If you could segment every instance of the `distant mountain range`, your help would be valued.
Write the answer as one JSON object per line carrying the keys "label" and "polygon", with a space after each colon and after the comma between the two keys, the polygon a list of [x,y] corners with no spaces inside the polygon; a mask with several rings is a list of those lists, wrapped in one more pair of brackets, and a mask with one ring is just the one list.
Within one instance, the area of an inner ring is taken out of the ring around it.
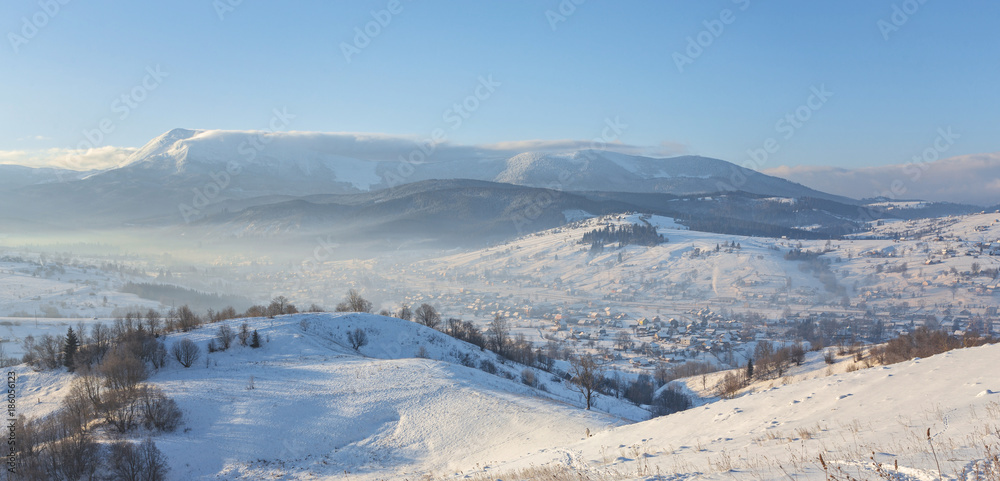
{"label": "distant mountain range", "polygon": [[[862,202],[829,194],[716,159],[688,156],[658,159],[597,150],[526,152],[474,149],[458,151],[433,145],[398,141],[393,151],[380,148],[386,139],[356,135],[294,132],[260,132],[174,129],[150,141],[116,168],[87,173],[0,165],[0,205],[5,206],[0,221],[18,228],[45,225],[50,227],[177,226],[239,237],[255,237],[349,226],[358,232],[379,235],[408,232],[439,239],[445,231],[452,239],[494,238],[556,226],[568,220],[565,212],[609,213],[627,211],[643,211],[687,219],[706,228],[758,234],[833,235],[849,231],[872,212],[862,212]],[[960,213],[975,208],[950,204],[944,211]],[[912,209],[896,216],[921,215]]]}
{"label": "distant mountain range", "polygon": [[849,199],[820,192],[779,178],[766,175],[720,160],[695,156],[658,159],[592,150],[565,152],[526,152],[511,156],[478,152],[474,158],[451,156],[443,159],[424,153],[418,143],[411,145],[412,154],[388,158],[381,152],[366,151],[363,145],[346,145],[340,134],[230,131],[206,131],[175,129],[156,138],[130,156],[123,166],[89,176],[89,182],[110,184],[150,181],[166,186],[184,188],[210,182],[227,170],[235,178],[223,197],[240,198],[279,194],[298,195],[359,192],[394,187],[400,184],[433,179],[469,179],[577,191],[659,192],[680,195],[736,190],[757,194],[817,198],[845,201]]}

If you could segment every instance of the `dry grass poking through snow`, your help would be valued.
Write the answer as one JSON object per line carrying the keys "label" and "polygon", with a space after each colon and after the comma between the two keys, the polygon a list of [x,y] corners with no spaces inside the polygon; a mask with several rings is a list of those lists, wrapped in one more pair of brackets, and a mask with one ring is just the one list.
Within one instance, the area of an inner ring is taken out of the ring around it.
{"label": "dry grass poking through snow", "polygon": [[616,474],[603,474],[585,473],[574,470],[566,466],[546,466],[542,467],[533,467],[500,473],[480,474],[467,479],[471,481],[494,481],[499,480],[512,481],[616,481],[634,478],[632,475],[624,476]]}

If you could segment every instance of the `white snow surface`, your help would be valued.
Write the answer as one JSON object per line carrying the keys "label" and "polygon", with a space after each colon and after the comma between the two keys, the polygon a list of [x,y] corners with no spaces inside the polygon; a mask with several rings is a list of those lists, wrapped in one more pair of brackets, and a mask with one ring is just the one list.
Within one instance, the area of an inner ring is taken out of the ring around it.
{"label": "white snow surface", "polygon": [[[536,372],[551,394],[526,386],[518,379],[524,366],[500,363],[495,355],[415,323],[369,314],[304,314],[246,320],[250,329],[258,330],[263,346],[258,349],[236,345],[226,352],[205,353],[218,325],[168,336],[168,346],[187,337],[202,347],[202,358],[187,370],[175,362],[153,375],[149,380],[175,399],[184,413],[185,425],[176,432],[156,436],[157,445],[170,459],[172,479],[405,479],[428,473],[451,474],[553,448],[553,441],[567,442],[581,440],[588,430],[595,432],[631,422],[615,415],[582,409],[572,391],[552,381],[550,373]],[[23,398],[21,412],[30,416],[51,413],[68,391],[70,374],[34,373],[17,365]],[[499,370],[519,376],[515,381],[458,364],[457,357],[467,353],[477,363],[490,358]],[[358,327],[367,331],[370,341],[357,352],[348,345],[346,333]],[[622,403],[617,410],[642,420],[644,411]],[[236,330],[244,320],[229,321]],[[416,358],[422,347],[428,358]]]}
{"label": "white snow surface", "polygon": [[[149,379],[177,400],[185,415],[185,425],[175,433],[157,435],[154,440],[171,461],[170,479],[358,479],[462,479],[476,474],[504,480],[530,479],[509,474],[514,470],[555,467],[600,479],[787,479],[786,472],[805,479],[825,479],[818,457],[822,453],[830,470],[840,469],[862,480],[876,477],[870,456],[890,469],[898,462],[900,480],[937,480],[937,462],[946,479],[958,479],[954,474],[983,467],[983,443],[997,443],[1000,416],[1000,379],[992,367],[1000,363],[1000,345],[962,349],[925,359],[840,374],[800,373],[795,380],[731,400],[715,401],[677,414],[630,424],[617,417],[584,409],[553,395],[452,362],[464,353],[484,360],[493,355],[416,324],[392,318],[353,314],[305,314],[245,320],[261,334],[262,348],[238,347],[210,355],[187,370],[174,363]],[[18,365],[22,412],[29,415],[50,414],[66,391],[71,376],[64,373],[34,373]],[[168,344],[188,337],[204,348],[218,326],[210,326],[190,332],[168,335]],[[371,341],[357,352],[346,345],[346,332],[365,328]],[[428,358],[413,358],[422,345]],[[243,320],[226,321],[236,328]]]}

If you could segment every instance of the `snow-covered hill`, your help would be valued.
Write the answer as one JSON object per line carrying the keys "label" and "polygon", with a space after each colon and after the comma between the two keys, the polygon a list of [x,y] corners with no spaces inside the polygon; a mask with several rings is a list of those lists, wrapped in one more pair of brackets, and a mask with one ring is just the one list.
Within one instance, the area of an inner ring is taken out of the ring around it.
{"label": "snow-covered hill", "polygon": [[[560,454],[540,453],[489,469],[489,479],[512,479],[497,473],[534,466],[566,466],[570,472],[604,475],[595,479],[662,479],[900,479],[904,480],[975,479],[989,461],[994,478],[1000,469],[994,456],[1000,441],[1000,380],[990,368],[1000,361],[1000,346],[994,345],[953,351],[925,359],[802,381],[736,399],[722,401],[652,420],[602,432],[588,439],[563,446]],[[876,461],[889,476],[885,478],[876,471]],[[821,454],[832,478],[827,476],[820,461]]]}
{"label": "snow-covered hill", "polygon": [[[1000,362],[1000,346],[971,348],[895,365],[840,374],[802,373],[802,380],[731,400],[714,402],[661,418],[631,423],[617,416],[581,409],[566,390],[545,378],[549,393],[463,365],[459,359],[491,360],[493,355],[413,323],[369,314],[302,314],[244,321],[262,337],[262,348],[239,347],[208,355],[186,370],[173,362],[149,380],[178,401],[186,421],[180,431],[155,437],[172,466],[170,479],[432,479],[527,480],[558,472],[570,479],[631,480],[666,479],[825,479],[820,454],[832,474],[867,479],[877,478],[870,455],[897,479],[928,480],[938,478],[938,463],[946,480],[985,467],[987,452],[1000,444],[1000,380],[990,368]],[[38,400],[18,404],[27,415],[49,413],[68,390],[69,374],[32,373],[19,366],[21,399]],[[213,325],[187,333],[169,334],[168,344],[190,338],[204,349],[217,327]],[[347,344],[346,333],[359,328],[369,333],[369,343],[356,352]],[[498,364],[500,371],[517,369]],[[227,322],[236,327],[245,320]]]}
{"label": "snow-covered hill", "polygon": [[[419,479],[423,474],[448,475],[555,448],[553,441],[566,442],[582,440],[588,431],[596,432],[649,416],[647,412],[622,402],[607,400],[599,406],[631,419],[601,412],[583,410],[576,394],[551,375],[538,370],[539,389],[526,386],[519,380],[524,367],[501,362],[495,355],[415,323],[370,314],[301,314],[268,319],[248,319],[248,326],[258,331],[263,345],[258,349],[236,345],[226,352],[206,353],[207,344],[215,335],[218,325],[168,336],[167,345],[189,338],[202,347],[202,358],[189,369],[173,363],[149,379],[175,399],[185,414],[184,429],[155,438],[158,446],[170,459],[172,479],[360,479]],[[21,374],[23,399],[40,400],[24,404],[24,415],[50,413],[66,393],[70,376],[47,374],[37,377],[29,372]],[[358,328],[367,331],[369,343],[356,351],[349,346],[346,333]],[[479,369],[484,360],[494,364],[498,373],[489,374]],[[244,320],[226,321],[236,330]]]}
{"label": "snow-covered hill", "polygon": [[[421,269],[465,278],[471,273],[489,271],[493,277],[482,282],[516,278],[519,290],[548,299],[575,302],[603,298],[619,306],[654,307],[679,316],[689,309],[699,309],[710,303],[720,307],[752,309],[779,315],[786,306],[799,313],[825,304],[834,310],[851,306],[863,314],[859,303],[880,307],[896,303],[903,295],[912,314],[937,314],[929,307],[962,301],[973,306],[992,306],[997,282],[990,274],[971,275],[973,269],[983,273],[1000,266],[1000,247],[1000,222],[996,213],[907,221],[886,221],[866,232],[840,240],[796,240],[726,235],[686,230],[667,217],[631,214],[592,218],[523,237],[500,245],[443,256],[419,263]],[[670,241],[656,246],[610,245],[598,252],[579,242],[585,233],[605,227],[648,222]],[[829,271],[812,269],[787,254],[794,249],[819,253],[816,257],[828,263]]]}

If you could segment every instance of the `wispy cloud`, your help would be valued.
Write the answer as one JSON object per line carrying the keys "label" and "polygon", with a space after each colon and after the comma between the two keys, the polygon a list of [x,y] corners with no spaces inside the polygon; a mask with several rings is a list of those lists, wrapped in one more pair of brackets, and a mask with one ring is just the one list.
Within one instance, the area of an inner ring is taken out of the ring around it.
{"label": "wispy cloud", "polygon": [[[395,161],[429,145],[433,145],[431,161],[467,160],[510,157],[524,152],[535,151],[566,152],[593,148],[626,154],[654,157],[669,157],[687,153],[687,147],[678,143],[665,142],[654,146],[631,145],[619,142],[597,143],[586,140],[530,140],[471,145],[442,142],[434,143],[416,136],[405,136],[375,133],[333,132],[285,132],[201,130],[190,132],[191,136],[172,140],[167,145],[155,140],[140,150],[146,153],[166,151],[174,147],[174,142],[193,142],[204,141],[218,145],[232,143],[232,151],[238,151],[239,144],[257,136],[268,138],[268,151],[300,154],[306,152],[322,155],[340,156],[372,161]],[[60,149],[0,151],[0,164],[14,164],[32,167],[56,167],[80,171],[111,168],[123,164],[131,154],[141,149],[108,146],[84,150]]]}
{"label": "wispy cloud", "polygon": [[915,199],[954,202],[990,206],[1000,204],[1000,152],[958,156],[930,162],[913,163],[851,169],[823,166],[783,166],[765,170],[764,173],[784,178],[826,192],[857,198],[867,198],[881,196],[897,199]]}
{"label": "wispy cloud", "polygon": [[60,168],[78,171],[83,171],[109,168],[119,165],[136,149],[109,146],[83,150],[54,148],[39,150],[16,150],[0,151],[0,164],[11,164],[32,167],[45,167]]}
{"label": "wispy cloud", "polygon": [[215,142],[240,142],[251,136],[265,136],[279,144],[293,143],[299,148],[321,153],[374,161],[394,161],[424,146],[433,145],[432,161],[440,161],[508,157],[527,152],[539,151],[562,152],[589,149],[600,149],[626,154],[656,157],[669,157],[687,153],[686,145],[666,141],[654,146],[643,146],[612,142],[605,143],[586,140],[563,139],[555,140],[526,140],[470,145],[453,143],[448,141],[438,142],[416,136],[397,135],[376,133],[340,132],[308,132],[300,131],[278,132],[254,131],[201,130],[194,132],[192,139],[211,140]]}
{"label": "wispy cloud", "polygon": [[669,157],[688,153],[687,147],[681,143],[664,142],[656,146],[642,146],[626,144],[619,142],[601,143],[598,148],[593,141],[574,140],[566,139],[564,140],[532,140],[504,142],[480,145],[479,148],[501,152],[509,154],[514,154],[532,151],[571,151],[596,148],[631,155],[639,155],[653,157]]}

